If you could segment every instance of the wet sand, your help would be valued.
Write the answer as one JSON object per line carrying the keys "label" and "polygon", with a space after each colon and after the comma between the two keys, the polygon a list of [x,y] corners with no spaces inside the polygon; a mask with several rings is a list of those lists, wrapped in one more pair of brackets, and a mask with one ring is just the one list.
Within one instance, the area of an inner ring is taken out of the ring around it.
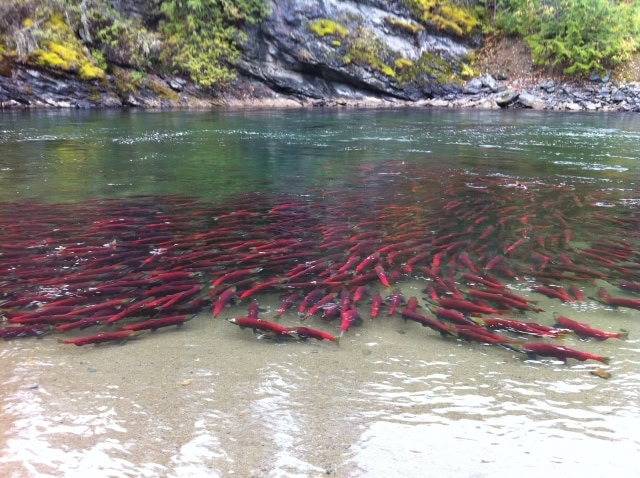
{"label": "wet sand", "polygon": [[[570,336],[563,343],[589,352],[613,356],[610,366],[589,362],[532,361],[507,349],[443,338],[431,330],[383,313],[374,321],[369,319],[348,331],[339,347],[330,342],[279,342],[256,338],[250,330],[242,330],[223,319],[246,314],[246,305],[232,306],[215,319],[206,311],[180,328],[163,329],[126,344],[78,347],[58,344],[54,336],[5,342],[1,350],[2,407],[0,475],[9,477],[152,476],[191,477],[205,476],[290,477],[425,476],[425,469],[435,476],[538,476],[567,473],[584,477],[633,474],[640,451],[637,429],[640,425],[640,329],[637,311],[606,309],[591,300],[581,304],[580,319],[607,330],[628,329],[630,340],[582,341]],[[554,312],[571,316],[578,306],[541,298],[545,312],[529,318],[550,324]],[[272,318],[278,305],[277,296],[259,296],[263,318]],[[307,325],[337,333],[337,324],[310,318]],[[588,373],[602,367],[613,374],[608,381]],[[280,322],[292,325],[299,323],[295,312],[288,312]],[[406,296],[420,292],[409,288]]]}

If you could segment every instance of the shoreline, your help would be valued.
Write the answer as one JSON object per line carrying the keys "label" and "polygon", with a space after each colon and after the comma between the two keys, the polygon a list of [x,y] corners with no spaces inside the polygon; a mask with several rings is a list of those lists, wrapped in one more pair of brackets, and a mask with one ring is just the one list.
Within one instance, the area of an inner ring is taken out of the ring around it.
{"label": "shoreline", "polygon": [[497,79],[489,74],[473,77],[464,84],[447,87],[447,94],[426,96],[415,101],[379,94],[364,90],[352,90],[349,95],[315,98],[277,92],[254,80],[240,79],[231,87],[220,91],[206,90],[178,78],[149,75],[143,83],[132,86],[126,95],[117,90],[113,82],[99,84],[82,82],[74,78],[56,76],[48,72],[18,68],[10,78],[0,76],[0,111],[67,109],[108,110],[121,109],[162,110],[189,109],[196,110],[226,108],[246,109],[279,108],[440,108],[493,110],[525,109],[550,111],[617,112],[640,112],[640,82],[619,83],[606,78],[593,81],[574,82],[548,78],[540,79],[525,77],[510,79]]}

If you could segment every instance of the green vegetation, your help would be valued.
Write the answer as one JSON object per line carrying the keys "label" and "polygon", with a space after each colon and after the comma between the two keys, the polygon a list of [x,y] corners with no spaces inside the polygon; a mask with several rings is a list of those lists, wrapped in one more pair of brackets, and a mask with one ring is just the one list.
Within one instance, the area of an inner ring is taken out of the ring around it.
{"label": "green vegetation", "polygon": [[[113,0],[0,0],[0,74],[9,75],[16,64],[24,64],[91,81],[104,79],[107,72],[116,76],[115,82],[124,91],[152,80],[146,76],[151,72],[183,74],[201,86],[225,85],[235,77],[234,64],[239,57],[247,26],[265,19],[267,0],[159,0],[138,2],[139,8],[149,8],[148,15],[126,17],[115,8]],[[417,38],[424,28],[477,41],[480,32],[521,36],[530,47],[536,65],[552,67],[570,75],[582,75],[614,68],[630,59],[640,48],[640,0],[402,0],[413,16],[409,20],[391,14],[384,18],[385,25],[395,34]],[[393,79],[400,84],[424,82],[425,78],[446,82],[476,74],[465,61],[453,64],[428,53],[412,61],[393,50],[372,32],[363,29],[364,20],[355,13],[348,13],[342,18],[322,18],[309,22],[308,29],[334,51],[334,58],[357,64]],[[316,53],[303,48],[297,53],[301,60],[313,58]]]}
{"label": "green vegetation", "polygon": [[242,28],[247,24],[261,20],[267,13],[265,0],[164,0],[159,3],[158,17],[154,21],[160,20],[158,24],[148,25],[138,17],[124,18],[112,7],[110,0],[5,0],[0,3],[0,45],[3,57],[13,56],[19,62],[32,64],[50,70],[76,74],[84,80],[103,78],[107,70],[120,66],[140,71],[168,70],[174,73],[185,73],[202,86],[209,86],[230,80],[233,76],[232,65],[239,55],[239,45],[247,37]]}
{"label": "green vegetation", "polygon": [[471,33],[478,25],[479,21],[473,10],[457,4],[453,1],[449,0],[403,0],[417,19],[423,23],[433,25],[436,29],[454,34],[460,36]]}
{"label": "green vegetation", "polygon": [[345,63],[355,63],[361,66],[368,67],[392,78],[396,76],[396,71],[386,63],[395,60],[393,54],[387,46],[376,36],[370,31],[360,26],[351,38],[347,48],[347,54],[344,58]]}
{"label": "green vegetation", "polygon": [[499,29],[509,34],[522,36],[530,46],[534,62],[538,65],[561,67],[566,74],[583,74],[613,67],[629,59],[640,47],[640,1],[636,0],[502,0],[495,13],[496,24]]}
{"label": "green vegetation", "polygon": [[230,67],[240,56],[239,44],[246,40],[246,35],[241,28],[247,23],[254,23],[262,19],[267,13],[264,0],[191,0],[187,1],[177,0],[165,0],[160,8],[166,18],[161,25],[161,29],[166,39],[166,47],[159,58],[175,73],[186,72],[196,82],[204,86],[227,82],[233,78],[234,74]]}
{"label": "green vegetation", "polygon": [[93,32],[92,41],[99,49],[101,57],[94,55],[97,61],[103,60],[109,63],[137,69],[152,69],[160,64],[160,53],[162,49],[162,35],[158,32],[150,31],[139,18],[125,19],[116,11],[108,5],[100,5],[96,1],[86,14],[89,30]]}
{"label": "green vegetation", "polygon": [[413,67],[414,66],[414,62],[408,59],[403,58],[399,58],[395,60],[394,65],[396,69],[397,70],[401,70],[407,68]]}
{"label": "green vegetation", "polygon": [[309,29],[319,37],[323,37],[328,35],[333,36],[337,36],[341,38],[345,38],[349,33],[348,29],[340,24],[328,19],[320,19],[309,23]]}
{"label": "green vegetation", "polygon": [[424,52],[420,58],[410,64],[403,62],[399,69],[396,61],[396,67],[398,71],[398,83],[402,85],[410,83],[422,85],[434,80],[442,84],[449,83],[456,80],[455,71],[452,64],[437,56],[428,52]]}
{"label": "green vegetation", "polygon": [[152,89],[158,97],[162,99],[166,99],[172,101],[176,104],[179,100],[179,94],[167,87],[162,84],[155,81],[150,81],[147,86]]}
{"label": "green vegetation", "polygon": [[[38,47],[26,54],[26,61],[42,68],[57,71],[74,73],[84,80],[104,79],[106,73],[95,64],[93,58],[86,53],[82,43],[59,13],[54,13],[45,21],[39,22],[37,27],[32,30],[33,39]],[[37,26],[29,18],[23,22],[25,28],[31,28]]]}
{"label": "green vegetation", "polygon": [[385,17],[384,21],[392,28],[409,33],[409,34],[414,35],[425,29],[422,25],[416,23],[408,22],[399,19],[395,17]]}

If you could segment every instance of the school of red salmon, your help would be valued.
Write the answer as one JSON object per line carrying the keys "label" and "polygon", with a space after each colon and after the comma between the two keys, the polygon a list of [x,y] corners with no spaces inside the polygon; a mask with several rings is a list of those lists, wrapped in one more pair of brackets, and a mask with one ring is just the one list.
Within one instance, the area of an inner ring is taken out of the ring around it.
{"label": "school of red salmon", "polygon": [[[557,341],[568,333],[595,340],[626,339],[626,331],[602,331],[563,315],[555,319],[536,304],[536,294],[563,302],[598,301],[605,307],[640,310],[640,210],[629,206],[617,191],[606,190],[595,192],[578,184],[550,184],[539,180],[520,181],[502,176],[481,176],[468,172],[423,169],[417,165],[390,162],[362,168],[354,186],[313,190],[304,195],[275,197],[257,192],[238,195],[216,204],[184,196],[132,196],[59,204],[0,202],[0,337],[7,338],[57,336],[62,344],[82,345],[127,341],[164,327],[186,327],[193,317],[204,320],[221,316],[241,328],[279,340],[325,340],[337,343],[351,328],[381,320],[408,320],[433,330],[433,340],[471,341],[504,347],[528,356],[608,363],[610,358],[567,347]],[[280,294],[282,303],[275,312],[259,308],[260,294]],[[424,283],[423,296],[403,297],[403,283]],[[230,316],[230,304],[247,304],[244,316]]]}

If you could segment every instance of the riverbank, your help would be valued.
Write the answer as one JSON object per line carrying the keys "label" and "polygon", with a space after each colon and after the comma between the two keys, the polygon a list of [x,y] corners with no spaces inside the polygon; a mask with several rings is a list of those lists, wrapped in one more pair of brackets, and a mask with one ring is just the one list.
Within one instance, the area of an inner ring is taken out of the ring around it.
{"label": "riverbank", "polygon": [[313,98],[276,92],[248,79],[240,79],[229,89],[222,91],[207,91],[178,78],[149,75],[139,85],[132,85],[124,95],[114,86],[115,78],[100,86],[71,78],[57,77],[48,72],[17,68],[10,78],[0,76],[0,110],[60,108],[82,109],[127,108],[160,109],[189,108],[194,109],[227,107],[246,108],[349,107],[353,108],[422,107],[500,109],[523,109],[569,111],[640,112],[640,86],[637,82],[621,83],[599,78],[589,82],[564,81],[550,78],[538,79],[528,77],[506,78],[489,74],[474,77],[462,85],[449,87],[447,92],[412,101],[363,91],[353,94],[323,98]]}
{"label": "riverbank", "polygon": [[[594,75],[588,80],[577,80],[537,68],[532,64],[528,50],[519,40],[509,40],[496,43],[490,42],[478,51],[478,58],[474,67],[476,75],[465,82],[446,85],[411,95],[411,99],[396,96],[365,88],[342,87],[330,89],[326,96],[320,96],[299,85],[296,90],[279,89],[255,77],[241,75],[224,89],[206,89],[181,77],[149,73],[139,78],[123,68],[114,69],[104,80],[82,81],[73,75],[30,68],[24,65],[4,63],[0,76],[0,110],[41,109],[91,109],[138,108],[147,109],[268,108],[333,107],[363,108],[428,107],[451,108],[555,110],[560,111],[640,112],[640,84],[636,81],[619,81],[615,74],[602,77]],[[633,71],[628,77],[635,78]]]}

